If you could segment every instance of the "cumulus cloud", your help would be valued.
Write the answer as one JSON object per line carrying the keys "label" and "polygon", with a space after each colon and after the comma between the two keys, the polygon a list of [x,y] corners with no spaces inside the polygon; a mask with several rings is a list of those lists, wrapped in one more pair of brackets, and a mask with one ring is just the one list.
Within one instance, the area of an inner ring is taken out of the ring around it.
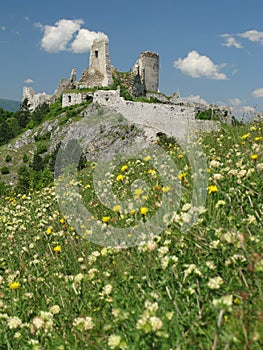
{"label": "cumulus cloud", "polygon": [[24,83],[29,84],[31,84],[35,82],[31,79],[29,78],[25,80],[24,79]]}
{"label": "cumulus cloud", "polygon": [[107,40],[107,35],[103,34],[105,33],[99,32],[90,31],[87,29],[80,29],[74,41],[72,42],[71,47],[72,52],[77,53],[83,53],[89,51],[94,41],[102,39]]}
{"label": "cumulus cloud", "polygon": [[219,70],[226,65],[225,64],[221,65],[217,65],[213,63],[213,62],[209,57],[201,55],[195,51],[190,51],[184,59],[180,58],[174,62],[174,67],[180,70],[185,74],[195,78],[205,77],[209,79],[224,80],[228,79],[226,75]]}
{"label": "cumulus cloud", "polygon": [[263,88],[258,88],[260,89],[257,89],[252,92],[252,96],[256,98],[263,98]]}
{"label": "cumulus cloud", "polygon": [[253,42],[259,42],[262,46],[263,44],[263,32],[260,32],[256,30],[250,30],[243,33],[239,33],[238,36],[249,40]]}
{"label": "cumulus cloud", "polygon": [[4,31],[6,30],[6,27],[5,26],[1,26],[1,30]]}
{"label": "cumulus cloud", "polygon": [[57,53],[63,51],[70,51],[74,53],[83,53],[89,51],[90,48],[94,40],[102,39],[107,39],[107,36],[103,33],[99,32],[99,33],[82,28],[81,27],[84,23],[84,21],[80,19],[73,20],[65,19],[61,19],[53,25],[43,25],[38,22],[33,25],[37,28],[44,32],[41,42],[41,46],[43,50],[49,53]]}
{"label": "cumulus cloud", "polygon": [[225,42],[221,45],[228,47],[232,47],[239,48],[239,49],[243,48],[242,44],[236,40],[234,36],[229,34],[223,34],[219,36],[225,39]]}
{"label": "cumulus cloud", "polygon": [[238,106],[243,102],[238,98],[230,98],[229,100],[228,98],[228,103],[234,106]]}
{"label": "cumulus cloud", "polygon": [[198,103],[206,105],[208,105],[207,101],[206,101],[198,95],[190,95],[190,96],[183,98],[183,100],[191,102]]}

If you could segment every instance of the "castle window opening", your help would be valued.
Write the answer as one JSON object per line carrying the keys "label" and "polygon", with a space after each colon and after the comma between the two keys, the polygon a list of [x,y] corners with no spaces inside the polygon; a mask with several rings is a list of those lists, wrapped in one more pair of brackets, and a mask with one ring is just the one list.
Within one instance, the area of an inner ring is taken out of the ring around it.
{"label": "castle window opening", "polygon": [[68,102],[71,103],[71,96],[69,94],[68,98]]}
{"label": "castle window opening", "polygon": [[98,50],[95,50],[95,58],[98,58],[98,54],[99,54]]}

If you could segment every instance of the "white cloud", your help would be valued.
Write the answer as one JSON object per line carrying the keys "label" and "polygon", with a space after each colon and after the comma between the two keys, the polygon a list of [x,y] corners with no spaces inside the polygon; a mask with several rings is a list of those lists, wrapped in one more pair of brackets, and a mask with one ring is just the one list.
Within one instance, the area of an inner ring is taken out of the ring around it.
{"label": "white cloud", "polygon": [[260,89],[257,89],[252,92],[252,96],[256,98],[263,98],[263,88],[258,88]]}
{"label": "white cloud", "polygon": [[206,101],[198,95],[190,95],[190,96],[183,98],[183,100],[191,102],[199,103],[201,104],[208,105],[207,101]]}
{"label": "white cloud", "polygon": [[256,30],[252,30],[241,33],[240,33],[237,35],[243,38],[247,39],[253,42],[258,42],[263,45],[263,32],[260,32]]}
{"label": "white cloud", "polygon": [[38,22],[33,25],[44,32],[41,42],[41,46],[43,50],[49,53],[57,53],[63,51],[70,51],[74,53],[83,53],[89,51],[92,44],[94,40],[103,39],[108,39],[104,33],[91,31],[80,27],[84,24],[84,21],[80,19],[73,20],[65,19],[61,19],[56,22],[54,26],[48,25],[43,25]]}
{"label": "white cloud", "polygon": [[180,58],[174,62],[174,66],[180,70],[187,75],[192,76],[190,77],[196,78],[205,77],[209,79],[224,80],[228,79],[226,75],[219,70],[226,65],[224,64],[219,66],[213,63],[209,57],[200,55],[197,51],[190,51],[184,59]]}
{"label": "white cloud", "polygon": [[74,33],[80,30],[81,24],[85,23],[81,20],[72,20],[62,19],[57,21],[54,26],[46,25],[43,27],[44,35],[41,41],[41,46],[46,52],[51,53],[55,53],[68,50],[68,43],[72,40]]}
{"label": "white cloud", "polygon": [[239,112],[245,114],[255,113],[256,112],[256,108],[251,106],[243,106],[239,109],[238,110]]}
{"label": "white cloud", "polygon": [[228,103],[234,106],[237,106],[241,104],[243,102],[238,98],[230,98],[229,100],[228,98]]}
{"label": "white cloud", "polygon": [[31,84],[35,82],[31,79],[29,78],[25,80],[24,79],[24,83],[29,84]]}
{"label": "white cloud", "polygon": [[100,32],[89,31],[88,29],[80,29],[74,41],[72,42],[71,47],[72,52],[77,53],[83,53],[89,51],[93,42],[96,40],[102,39],[106,39],[107,40],[108,38],[104,33]]}
{"label": "white cloud", "polygon": [[239,48],[239,49],[243,48],[242,44],[235,39],[234,36],[233,36],[229,34],[223,34],[219,36],[222,37],[226,40],[225,41],[222,45],[228,47],[232,47]]}
{"label": "white cloud", "polygon": [[2,31],[5,31],[6,29],[5,25],[4,27],[3,25],[1,28]]}

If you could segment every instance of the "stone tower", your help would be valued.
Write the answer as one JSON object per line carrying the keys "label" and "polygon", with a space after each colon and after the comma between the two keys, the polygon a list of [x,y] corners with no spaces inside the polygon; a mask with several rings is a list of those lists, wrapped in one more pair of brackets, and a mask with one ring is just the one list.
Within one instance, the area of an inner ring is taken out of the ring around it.
{"label": "stone tower", "polygon": [[108,46],[108,38],[103,40],[95,40],[92,45],[90,52],[90,60],[88,69],[85,69],[79,82],[79,87],[90,87],[88,88],[97,87],[101,87],[110,86],[113,84],[112,73],[112,69],[110,61]]}
{"label": "stone tower", "polygon": [[149,92],[158,92],[159,86],[159,55],[153,52],[146,51],[141,53],[140,56],[135,65],[134,68],[138,72],[141,81],[144,86],[145,90]]}

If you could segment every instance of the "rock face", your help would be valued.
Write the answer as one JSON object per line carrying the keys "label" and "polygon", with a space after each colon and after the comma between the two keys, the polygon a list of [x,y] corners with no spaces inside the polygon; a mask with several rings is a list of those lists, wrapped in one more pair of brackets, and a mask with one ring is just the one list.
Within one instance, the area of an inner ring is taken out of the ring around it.
{"label": "rock face", "polygon": [[52,96],[45,93],[35,93],[34,89],[30,87],[24,87],[23,90],[23,100],[27,99],[28,101],[28,107],[30,111],[36,110],[35,109],[36,107],[44,103],[50,103]]}

